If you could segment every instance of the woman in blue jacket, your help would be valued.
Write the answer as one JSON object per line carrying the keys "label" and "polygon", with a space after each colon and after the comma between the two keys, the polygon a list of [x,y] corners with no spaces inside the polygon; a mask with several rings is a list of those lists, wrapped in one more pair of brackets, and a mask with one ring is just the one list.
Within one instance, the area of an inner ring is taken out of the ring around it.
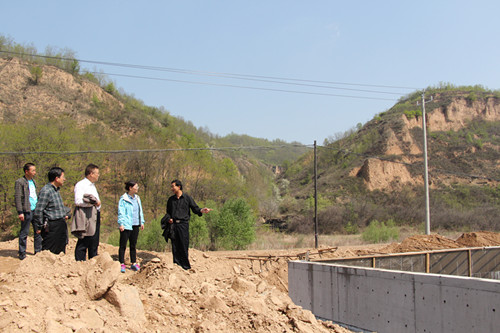
{"label": "woman in blue jacket", "polygon": [[127,242],[128,240],[130,244],[130,253],[131,269],[135,271],[140,271],[140,266],[136,262],[136,246],[139,233],[139,229],[143,231],[145,222],[140,198],[137,194],[139,187],[137,183],[133,181],[129,181],[125,183],[125,188],[127,192],[122,195],[119,201],[118,208],[118,222],[120,233],[119,258],[121,266],[121,272],[124,273],[126,268],[124,259]]}

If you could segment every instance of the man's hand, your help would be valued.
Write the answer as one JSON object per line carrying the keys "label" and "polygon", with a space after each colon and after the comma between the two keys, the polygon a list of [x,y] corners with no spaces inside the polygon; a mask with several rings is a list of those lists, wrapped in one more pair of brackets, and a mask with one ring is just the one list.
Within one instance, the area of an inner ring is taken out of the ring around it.
{"label": "man's hand", "polygon": [[206,208],[202,208],[201,211],[204,215],[205,214],[213,210],[209,208],[204,207]]}
{"label": "man's hand", "polygon": [[169,224],[171,224],[173,223],[173,219],[169,219],[168,223],[169,221]]}
{"label": "man's hand", "polygon": [[24,214],[22,213],[18,215],[18,216],[20,220],[20,221],[24,221]]}
{"label": "man's hand", "polygon": [[144,224],[141,224],[141,225],[140,229],[143,230],[144,230]]}
{"label": "man's hand", "polygon": [[122,233],[125,229],[124,226],[119,226],[120,233],[121,231]]}
{"label": "man's hand", "polygon": [[36,233],[36,234],[40,234],[41,232],[41,230],[37,230]]}
{"label": "man's hand", "polygon": [[101,202],[102,201],[98,200],[97,201],[95,204],[96,208],[97,207],[101,206]]}

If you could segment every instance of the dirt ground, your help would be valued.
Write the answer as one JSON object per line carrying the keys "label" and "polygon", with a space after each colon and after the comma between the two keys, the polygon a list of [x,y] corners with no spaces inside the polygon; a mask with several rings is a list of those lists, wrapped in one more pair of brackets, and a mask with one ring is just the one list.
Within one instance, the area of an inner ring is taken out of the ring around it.
{"label": "dirt ground", "polygon": [[[500,245],[500,233],[480,232],[464,234],[455,241],[438,235],[409,237],[400,243],[311,249],[216,252],[189,251],[193,270],[185,271],[172,263],[171,252],[162,253],[139,251],[138,259],[142,267],[141,272],[133,272],[129,268],[125,274],[120,273],[116,247],[101,243],[98,257],[86,262],[74,262],[75,239],[70,239],[66,254],[56,255],[46,251],[33,256],[31,252],[23,262],[17,259],[18,239],[0,243],[0,332],[230,332],[351,332],[330,322],[317,321],[311,312],[294,305],[288,296],[288,281],[287,262],[291,259],[308,259],[351,257],[370,254],[403,252],[450,248]],[[34,250],[31,237],[28,244],[28,251]]]}

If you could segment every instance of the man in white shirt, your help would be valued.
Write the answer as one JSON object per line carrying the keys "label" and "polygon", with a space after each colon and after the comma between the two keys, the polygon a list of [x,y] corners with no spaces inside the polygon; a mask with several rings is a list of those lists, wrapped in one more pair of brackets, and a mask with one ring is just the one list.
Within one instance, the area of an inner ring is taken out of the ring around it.
{"label": "man in white shirt", "polygon": [[[88,252],[88,258],[90,259],[98,254],[100,223],[100,213],[101,203],[95,184],[99,178],[100,174],[98,165],[90,164],[85,168],[85,178],[77,183],[74,188],[75,198],[75,205],[81,207],[89,207],[96,206],[97,212],[95,231],[94,235],[88,235],[78,239],[75,250],[75,259],[78,261],[85,261],[87,256],[87,250]],[[97,199],[92,203],[89,203],[88,200],[84,202],[84,195],[89,194]]]}

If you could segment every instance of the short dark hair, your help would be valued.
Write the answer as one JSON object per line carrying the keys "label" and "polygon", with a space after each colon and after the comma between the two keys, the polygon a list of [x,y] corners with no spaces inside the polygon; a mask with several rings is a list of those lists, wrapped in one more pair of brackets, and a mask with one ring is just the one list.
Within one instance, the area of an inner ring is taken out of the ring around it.
{"label": "short dark hair", "polygon": [[32,163],[27,163],[23,166],[23,170],[24,172],[29,171],[29,170],[32,166],[36,166]]}
{"label": "short dark hair", "polygon": [[135,186],[138,183],[134,181],[129,181],[125,183],[125,190],[128,192],[129,191],[131,187]]}
{"label": "short dark hair", "polygon": [[62,168],[58,167],[54,167],[50,169],[48,173],[48,178],[49,182],[53,182],[56,178],[61,177],[62,173],[64,173],[64,171]]}
{"label": "short dark hair", "polygon": [[170,183],[173,184],[175,183],[176,186],[180,187],[180,190],[184,189],[183,188],[182,182],[181,181],[176,179],[177,180],[174,180]]}
{"label": "short dark hair", "polygon": [[85,170],[85,177],[91,174],[95,169],[99,169],[100,168],[96,165],[94,164],[91,164],[87,165],[87,166]]}

